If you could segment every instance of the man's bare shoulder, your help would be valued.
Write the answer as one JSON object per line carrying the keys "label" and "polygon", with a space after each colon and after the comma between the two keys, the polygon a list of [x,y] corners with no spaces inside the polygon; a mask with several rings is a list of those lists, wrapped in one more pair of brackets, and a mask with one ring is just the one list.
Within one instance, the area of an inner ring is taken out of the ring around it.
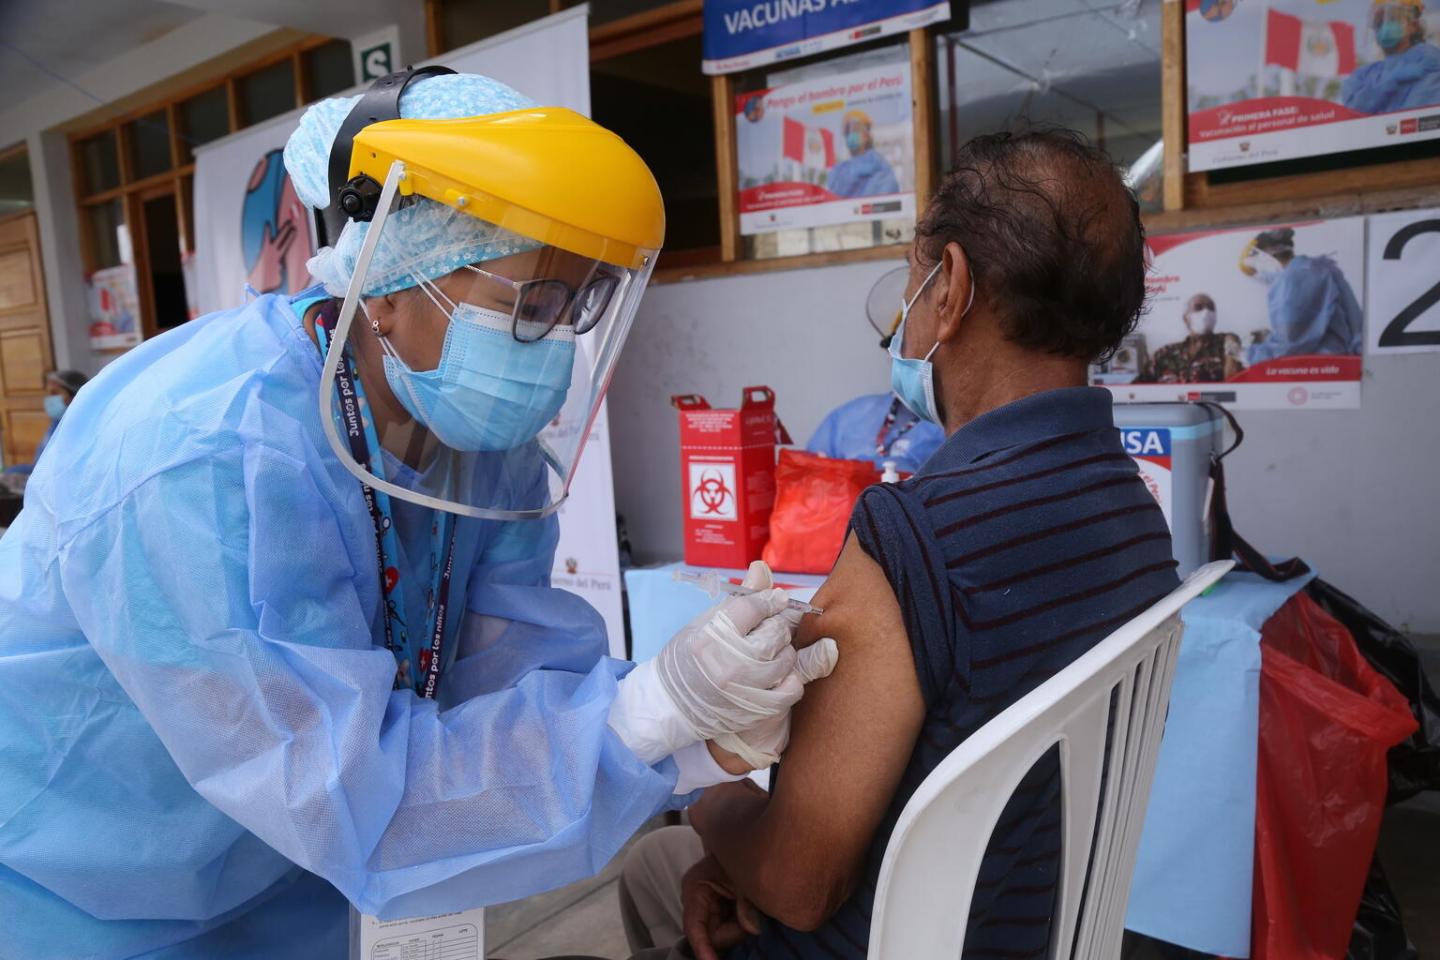
{"label": "man's bare shoulder", "polygon": [[906,643],[906,633],[900,608],[891,585],[882,569],[851,534],[847,540],[827,580],[816,594],[813,603],[824,610],[822,615],[805,617],[798,630],[797,645],[802,647],[822,637],[833,637],[843,650],[854,650],[857,656],[867,645],[888,647]]}

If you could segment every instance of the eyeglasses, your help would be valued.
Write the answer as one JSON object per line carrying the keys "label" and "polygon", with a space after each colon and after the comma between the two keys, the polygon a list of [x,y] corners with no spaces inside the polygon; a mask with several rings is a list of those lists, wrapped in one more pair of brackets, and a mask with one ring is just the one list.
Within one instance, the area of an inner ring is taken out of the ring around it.
{"label": "eyeglasses", "polygon": [[617,275],[603,273],[597,275],[578,290],[558,278],[520,281],[494,273],[473,265],[466,265],[466,269],[508,286],[515,291],[515,301],[512,313],[512,335],[517,342],[530,343],[542,339],[564,321],[568,310],[570,323],[576,335],[582,335],[594,329],[604,315],[621,279]]}

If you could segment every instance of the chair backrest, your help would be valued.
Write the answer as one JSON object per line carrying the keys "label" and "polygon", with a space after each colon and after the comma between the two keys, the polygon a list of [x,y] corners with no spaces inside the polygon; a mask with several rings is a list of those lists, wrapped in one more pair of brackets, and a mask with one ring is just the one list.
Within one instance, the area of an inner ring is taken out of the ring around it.
{"label": "chair backrest", "polygon": [[961,956],[975,883],[993,828],[1021,779],[1045,753],[1058,744],[1062,782],[1062,856],[1049,955],[1052,960],[1110,960],[1119,956],[1122,925],[1182,630],[1180,609],[1222,577],[1234,564],[1225,560],[1197,569],[1177,590],[1123,626],[974,733],[932,771],[907,803],[889,840],[878,881],[868,953],[870,960],[955,960]]}

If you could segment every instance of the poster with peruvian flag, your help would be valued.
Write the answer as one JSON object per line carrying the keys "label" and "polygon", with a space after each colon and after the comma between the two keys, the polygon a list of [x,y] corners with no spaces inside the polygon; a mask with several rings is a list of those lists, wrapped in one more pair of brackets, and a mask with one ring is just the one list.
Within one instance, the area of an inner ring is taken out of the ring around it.
{"label": "poster with peruvian flag", "polygon": [[1419,0],[1185,0],[1189,170],[1202,171],[1440,138],[1440,17]]}
{"label": "poster with peruvian flag", "polygon": [[1092,368],[1091,383],[1108,387],[1118,402],[1213,401],[1244,409],[1358,408],[1365,336],[1366,219],[1358,217],[1154,236],[1147,239],[1151,264],[1147,277],[1148,308],[1135,331],[1112,360]]}
{"label": "poster with peruvian flag", "polygon": [[855,222],[914,217],[913,137],[909,62],[903,60],[779,85],[738,95],[735,100],[740,226],[743,235]]}

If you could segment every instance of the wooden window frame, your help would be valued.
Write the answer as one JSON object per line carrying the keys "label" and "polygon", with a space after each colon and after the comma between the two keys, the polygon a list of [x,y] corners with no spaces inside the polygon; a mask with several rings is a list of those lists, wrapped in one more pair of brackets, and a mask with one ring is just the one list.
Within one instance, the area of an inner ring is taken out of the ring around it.
{"label": "wooden window frame", "polygon": [[[179,87],[163,97],[70,131],[72,179],[77,200],[83,269],[87,276],[97,268],[95,247],[88,220],[89,208],[119,199],[127,224],[131,229],[132,265],[135,269],[142,335],[146,339],[158,335],[149,281],[149,257],[144,242],[140,205],[145,198],[174,192],[183,255],[194,252],[194,238],[188,224],[190,199],[184,190],[187,181],[193,184],[195,162],[179,163],[183,153],[179,111],[183,101],[221,86],[225,87],[230,135],[243,129],[237,84],[240,79],[286,60],[291,61],[297,107],[309,101],[303,58],[305,53],[331,42],[334,38],[311,35],[241,64],[221,77]],[[132,179],[128,127],[132,121],[163,110],[169,125],[171,169],[142,179]],[[83,141],[112,130],[115,137],[120,185],[100,192],[87,192],[79,149]],[[113,348],[100,353],[121,353],[130,348]]]}

